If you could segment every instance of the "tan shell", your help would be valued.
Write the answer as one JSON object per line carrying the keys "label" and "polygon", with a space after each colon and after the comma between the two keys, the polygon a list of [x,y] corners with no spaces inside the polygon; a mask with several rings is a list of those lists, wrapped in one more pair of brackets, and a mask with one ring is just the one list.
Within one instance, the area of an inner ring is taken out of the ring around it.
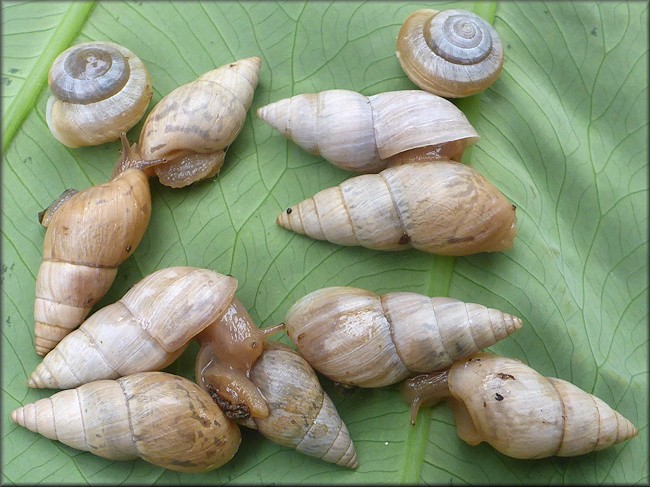
{"label": "tan shell", "polygon": [[137,283],[118,301],[99,310],[89,317],[79,328],[68,335],[50,352],[36,368],[28,380],[29,387],[46,388],[71,388],[95,380],[116,378],[143,371],[160,370],[174,361],[183,351],[194,336],[213,322],[221,315],[232,300],[237,286],[237,280],[210,270],[190,267],[172,267],[154,272]]}
{"label": "tan shell", "polygon": [[285,318],[287,333],[302,355],[314,369],[336,382],[363,387],[380,387],[396,383],[412,375],[447,368],[456,360],[470,356],[506,337],[520,328],[523,324],[519,318],[478,304],[466,303],[449,298],[434,298],[410,292],[396,292],[379,295],[362,289],[350,287],[330,287],[315,291],[298,300],[290,309]]}
{"label": "tan shell", "polygon": [[73,46],[62,53],[56,58],[49,72],[48,81],[53,94],[48,100],[46,110],[47,123],[52,133],[60,142],[69,147],[92,146],[117,140],[122,132],[127,132],[140,120],[146,111],[153,94],[149,75],[142,61],[129,50],[117,44],[108,42],[89,42]]}
{"label": "tan shell", "polygon": [[477,142],[479,137],[462,112],[449,101],[432,94],[417,90],[387,92],[368,97],[349,90],[330,90],[317,93],[303,94],[282,100],[257,109],[257,116],[310,153],[321,156],[333,164],[347,170],[363,173],[376,173],[386,168],[391,162],[391,157],[409,150],[426,148],[428,153],[437,158],[451,158],[459,160],[465,148]]}
{"label": "tan shell", "polygon": [[81,324],[92,308],[108,291],[116,275],[118,266],[134,252],[140,242],[149,223],[151,211],[151,199],[148,178],[139,169],[128,169],[107,183],[95,186],[74,194],[50,212],[46,212],[42,223],[47,226],[43,247],[43,259],[36,278],[34,313],[35,327],[35,347],[38,355],[45,355],[66,335]]}
{"label": "tan shell", "polygon": [[447,10],[440,12],[429,8],[413,12],[406,20],[399,31],[396,54],[402,68],[412,82],[422,89],[440,96],[450,98],[470,96],[486,89],[498,78],[503,65],[503,48],[497,32],[490,24],[474,13],[463,10]]}
{"label": "tan shell", "polygon": [[502,193],[471,167],[453,161],[436,161],[404,164],[386,169],[378,174],[369,174],[350,178],[336,187],[326,189],[290,208],[277,217],[276,224],[296,233],[342,245],[356,245],[379,250],[400,250],[412,248],[436,254],[460,256],[483,252],[503,251],[512,247],[516,231],[516,207],[505,198]]}
{"label": "tan shell", "polygon": [[358,458],[347,428],[342,420],[329,396],[323,390],[314,371],[304,359],[288,347],[273,341],[265,350],[251,370],[251,379],[268,401],[270,406],[270,415],[266,418],[252,419],[242,424],[255,428],[267,438],[281,445],[293,448],[302,453],[341,466],[354,469],[358,468]]}
{"label": "tan shell", "polygon": [[204,74],[194,81],[176,88],[157,103],[144,122],[138,145],[142,157],[146,160],[166,158],[169,162],[154,169],[161,183],[173,187],[181,187],[217,174],[223,164],[226,150],[242,129],[257,85],[261,61],[257,56],[225,65]]}
{"label": "tan shell", "polygon": [[197,385],[184,378],[162,372],[145,372],[114,380],[101,380],[82,385],[76,389],[66,390],[22,407],[12,412],[12,420],[31,431],[78,449],[112,460],[129,460],[140,458],[150,463],[178,472],[203,472],[217,468],[229,461],[237,451],[241,440],[239,427],[225,418],[221,411]]}
{"label": "tan shell", "polygon": [[471,446],[485,441],[503,454],[516,458],[542,458],[554,455],[561,456],[573,456],[603,449],[633,437],[638,433],[634,425],[600,399],[561,379],[544,377],[531,368],[517,360],[482,353],[472,358],[458,362],[450,369],[448,379],[451,398],[450,402],[456,421],[458,435]]}

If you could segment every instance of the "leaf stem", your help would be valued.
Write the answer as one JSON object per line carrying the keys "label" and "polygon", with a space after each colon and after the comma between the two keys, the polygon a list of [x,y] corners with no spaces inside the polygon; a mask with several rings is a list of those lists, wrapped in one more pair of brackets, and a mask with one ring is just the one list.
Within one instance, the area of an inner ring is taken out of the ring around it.
{"label": "leaf stem", "polygon": [[48,73],[52,63],[61,52],[70,45],[77,36],[96,3],[84,1],[85,2],[72,2],[68,10],[64,15],[47,46],[41,54],[7,111],[4,119],[2,135],[2,149],[5,153],[7,148],[11,143],[16,133],[29,113],[36,105],[36,101],[47,82]]}

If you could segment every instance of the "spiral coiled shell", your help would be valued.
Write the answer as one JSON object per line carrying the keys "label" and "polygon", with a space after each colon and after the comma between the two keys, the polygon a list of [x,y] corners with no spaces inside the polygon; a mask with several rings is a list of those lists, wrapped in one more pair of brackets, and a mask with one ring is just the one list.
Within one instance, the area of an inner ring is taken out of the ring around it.
{"label": "spiral coiled shell", "polygon": [[151,213],[151,199],[148,179],[139,169],[128,169],[109,182],[95,186],[74,194],[50,212],[46,212],[43,223],[47,225],[43,247],[43,259],[36,278],[34,313],[35,327],[35,348],[38,355],[45,355],[65,336],[80,325],[93,307],[105,294],[113,283],[119,265],[133,253],[143,237],[149,222]]}
{"label": "spiral coiled shell", "polygon": [[171,363],[182,353],[193,337],[212,323],[221,315],[232,300],[237,286],[237,280],[210,270],[183,266],[162,269],[149,275],[136,284],[118,301],[99,310],[89,317],[79,328],[68,335],[51,351],[47,354],[28,379],[29,387],[44,388],[71,388],[95,380],[116,378],[143,371],[160,370]]}
{"label": "spiral coiled shell", "polygon": [[274,342],[268,346],[252,368],[250,375],[253,382],[267,399],[270,406],[270,415],[265,418],[248,420],[244,425],[255,428],[264,436],[279,444],[293,448],[307,455],[348,468],[356,469],[358,465],[358,458],[347,428],[342,420],[329,396],[323,390],[314,371],[303,358],[287,346]]}
{"label": "spiral coiled shell", "polygon": [[178,472],[203,472],[217,468],[229,461],[237,452],[241,439],[239,427],[227,419],[206,393],[188,379],[162,372],[145,372],[114,380],[101,380],[82,385],[76,389],[66,390],[24,406],[12,412],[12,420],[19,425],[46,437],[111,460],[130,460],[140,458],[150,463]]}
{"label": "spiral coiled shell", "polygon": [[178,87],[158,102],[145,120],[138,144],[141,156],[146,160],[165,158],[169,162],[154,169],[161,183],[173,187],[181,187],[217,174],[223,164],[226,150],[242,129],[258,82],[261,61],[257,56],[225,65],[204,74],[194,81]]}
{"label": "spiral coiled shell", "polygon": [[108,42],[89,42],[73,46],[62,53],[56,58],[49,72],[48,81],[53,95],[48,100],[46,111],[47,124],[53,134],[60,142],[69,147],[92,146],[119,139],[120,133],[129,131],[144,115],[153,94],[149,75],[142,61],[129,50],[117,44]]}
{"label": "spiral coiled shell", "polygon": [[396,383],[412,375],[447,368],[456,360],[470,356],[515,332],[522,326],[520,318],[478,304],[466,303],[450,298],[433,298],[415,293],[405,292],[388,293],[380,296],[372,292],[353,287],[330,287],[315,291],[298,300],[290,309],[285,318],[287,333],[302,355],[313,368],[336,382],[363,387],[379,387]]}
{"label": "spiral coiled shell", "polygon": [[516,231],[516,207],[506,200],[502,193],[471,167],[453,161],[436,161],[405,164],[388,168],[378,174],[367,174],[351,178],[332,188],[326,189],[290,208],[277,217],[276,224],[296,233],[342,245],[356,245],[379,250],[400,250],[412,248],[436,254],[461,256],[481,252],[492,252],[506,250],[512,247]]}
{"label": "spiral coiled shell", "polygon": [[347,170],[362,173],[376,173],[386,168],[391,162],[392,157],[415,149],[424,150],[435,158],[450,158],[459,160],[465,148],[477,142],[480,138],[463,113],[449,101],[434,95],[417,90],[387,92],[368,97],[349,90],[330,90],[317,93],[297,95],[257,109],[257,116],[310,153],[321,156],[333,164]]}
{"label": "spiral coiled shell", "polygon": [[474,13],[463,10],[446,10],[441,12],[430,9],[423,9],[415,12],[406,19],[399,32],[396,55],[402,68],[409,78],[421,89],[447,98],[464,97],[483,91],[498,78],[503,64],[503,48],[497,32],[490,24]]}
{"label": "spiral coiled shell", "polygon": [[544,376],[517,360],[481,353],[469,359],[457,362],[449,369],[448,380],[450,403],[460,438],[472,445],[485,441],[503,454],[516,458],[542,458],[554,455],[561,456],[575,456],[603,449],[631,438],[638,433],[634,425],[600,399],[563,380]]}

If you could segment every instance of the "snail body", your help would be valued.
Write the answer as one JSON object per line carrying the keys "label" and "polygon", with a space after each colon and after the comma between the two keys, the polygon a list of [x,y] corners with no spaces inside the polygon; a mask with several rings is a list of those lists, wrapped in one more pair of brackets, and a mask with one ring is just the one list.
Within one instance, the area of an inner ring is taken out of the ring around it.
{"label": "snail body", "polygon": [[439,400],[448,398],[455,420],[459,437],[472,446],[484,441],[506,456],[525,459],[542,458],[550,456],[574,456],[600,450],[633,437],[638,433],[633,424],[600,399],[561,379],[543,376],[520,361],[480,352],[475,356],[455,363],[450,369],[439,373],[444,378],[431,380],[433,387],[429,388],[406,384],[406,400],[414,402],[416,410],[411,412],[414,420],[419,402],[434,404]]}
{"label": "snail body", "polygon": [[144,372],[113,380],[99,380],[82,385],[75,389],[66,390],[24,406],[12,412],[12,421],[31,431],[78,449],[112,460],[131,460],[140,458],[150,463],[178,472],[203,472],[217,468],[229,461],[237,452],[241,439],[240,431],[236,424],[226,419],[222,412],[196,384],[184,378],[163,372]]}
{"label": "snail body", "polygon": [[264,436],[279,444],[293,448],[305,454],[341,466],[354,469],[359,465],[355,449],[346,426],[340,417],[332,401],[322,388],[315,373],[305,359],[288,347],[274,341],[266,347],[263,353],[251,368],[251,379],[268,401],[270,408],[270,415],[265,418],[251,418],[241,424],[256,429]]}
{"label": "snail body", "polygon": [[496,252],[511,248],[516,232],[516,208],[504,197],[502,193],[471,167],[452,161],[443,160],[405,164],[391,167],[377,174],[369,174],[353,177],[332,188],[326,189],[290,208],[277,217],[276,224],[300,234],[342,245],[357,245],[376,250],[400,250],[412,248],[440,255],[468,255],[480,252]]}
{"label": "snail body", "polygon": [[56,58],[49,72],[48,81],[52,94],[47,103],[46,112],[47,123],[52,133],[60,142],[69,147],[91,146],[117,140],[122,132],[128,132],[144,115],[153,94],[149,75],[142,61],[129,50],[117,44],[108,42],[90,42],[73,46],[62,53]]}
{"label": "snail body", "polygon": [[222,166],[227,148],[235,139],[243,127],[259,78],[260,61],[259,57],[252,57],[219,67],[204,74],[194,81],[176,88],[157,103],[144,122],[138,145],[141,156],[146,160],[165,158],[168,163],[155,167],[155,172],[162,184],[173,187],[181,187],[217,174]]}
{"label": "snail body", "polygon": [[302,355],[316,371],[341,384],[364,387],[380,387],[396,383],[413,375],[447,368],[456,360],[470,356],[513,333],[522,326],[520,318],[478,304],[466,303],[450,298],[431,297],[409,292],[396,292],[378,295],[370,291],[351,287],[330,287],[315,291],[298,300],[289,310],[285,318],[287,333]]}
{"label": "snail body", "polygon": [[399,31],[396,55],[403,70],[412,82],[422,89],[446,98],[466,97],[487,89],[499,76],[503,63],[503,49],[498,34],[490,24],[474,13],[463,10],[446,10],[441,12],[433,9],[422,9],[411,14],[406,20]]}
{"label": "snail body", "polygon": [[237,286],[237,280],[210,270],[183,266],[162,269],[149,275],[136,284],[118,301],[99,310],[89,317],[80,327],[69,334],[44,358],[31,375],[28,381],[29,387],[44,388],[72,388],[91,381],[102,379],[112,379],[143,371],[160,370],[174,361],[185,349],[193,337],[212,323],[221,315],[232,300]]}
{"label": "snail body", "polygon": [[449,101],[435,95],[417,90],[393,91],[367,97],[349,90],[330,90],[317,93],[300,94],[257,109],[257,116],[310,153],[321,156],[333,164],[347,170],[362,173],[376,173],[388,167],[395,155],[414,150],[425,151],[433,157],[459,160],[465,148],[477,142],[480,138],[463,113]]}

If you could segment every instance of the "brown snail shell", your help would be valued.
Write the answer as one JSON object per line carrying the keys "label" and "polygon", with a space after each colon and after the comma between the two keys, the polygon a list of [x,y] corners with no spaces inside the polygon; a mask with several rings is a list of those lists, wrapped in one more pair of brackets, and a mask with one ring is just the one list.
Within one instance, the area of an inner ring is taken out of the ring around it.
{"label": "brown snail shell", "polygon": [[440,11],[429,9],[423,9],[412,13],[406,20],[399,31],[396,54],[402,68],[412,82],[425,91],[449,98],[469,96],[487,89],[499,76],[503,63],[503,48],[497,32],[490,24],[474,13],[463,10],[450,10]]}

